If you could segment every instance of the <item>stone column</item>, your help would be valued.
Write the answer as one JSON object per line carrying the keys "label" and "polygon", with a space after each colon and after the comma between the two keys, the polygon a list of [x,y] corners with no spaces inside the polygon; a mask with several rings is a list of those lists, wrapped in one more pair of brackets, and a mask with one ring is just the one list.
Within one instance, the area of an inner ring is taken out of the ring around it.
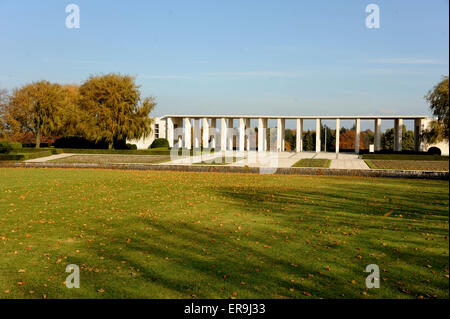
{"label": "stone column", "polygon": [[270,131],[268,127],[268,120],[269,119],[265,118],[263,120],[263,125],[265,129],[264,132],[263,136],[264,140],[263,150],[266,151],[270,151],[270,143],[271,143],[270,139],[267,138],[267,133],[270,133]]}
{"label": "stone column", "polygon": [[264,119],[260,118],[258,120],[258,152],[263,152],[265,149],[266,148],[265,143],[265,134]]}
{"label": "stone column", "polygon": [[233,149],[233,141],[234,137],[233,124],[233,120],[234,119],[230,118],[228,120],[228,125],[227,140],[228,144],[227,148],[232,151]]}
{"label": "stone column", "polygon": [[192,128],[191,123],[191,119],[189,118],[184,118],[184,145],[186,149],[191,149],[191,130]]}
{"label": "stone column", "polygon": [[240,118],[239,121],[239,150],[240,152],[244,152],[245,148],[245,139],[246,141],[245,132],[245,120],[244,118]]}
{"label": "stone column", "polygon": [[395,119],[394,126],[394,151],[401,152],[402,150],[402,130],[403,120],[401,119]]}
{"label": "stone column", "polygon": [[316,145],[315,149],[316,153],[319,153],[321,150],[321,120],[322,119],[318,118],[316,120]]}
{"label": "stone column", "polygon": [[414,149],[416,152],[420,151],[424,151],[423,150],[421,146],[421,140],[420,136],[422,133],[424,124],[424,120],[419,118],[418,118],[414,120]]}
{"label": "stone column", "polygon": [[173,147],[174,135],[174,126],[173,119],[171,118],[167,118],[167,139],[169,143],[169,147]]}
{"label": "stone column", "polygon": [[296,138],[296,152],[302,152],[303,150],[303,119],[297,119]]}
{"label": "stone column", "polygon": [[381,149],[381,119],[375,119],[375,127],[374,146],[374,150],[376,151],[380,151]]}
{"label": "stone column", "polygon": [[336,125],[335,142],[335,149],[336,153],[339,153],[340,149],[340,119],[336,119]]}
{"label": "stone column", "polygon": [[221,143],[220,145],[221,151],[226,151],[227,149],[226,144],[227,146],[227,123],[225,118],[221,118]]}
{"label": "stone column", "polygon": [[183,146],[183,133],[184,135],[183,128],[183,118],[174,118],[172,119],[173,127],[173,135],[174,147],[176,142],[177,146],[178,144],[178,148],[182,148]]}
{"label": "stone column", "polygon": [[194,149],[196,149],[200,148],[201,131],[200,124],[200,119],[194,119],[193,139],[193,144]]}
{"label": "stone column", "polygon": [[203,118],[202,123],[202,131],[203,129],[202,136],[202,144],[203,148],[209,148],[209,136],[210,138],[209,129],[209,125],[208,118]]}
{"label": "stone column", "polygon": [[280,152],[284,151],[285,147],[285,119],[279,118],[277,120],[277,151]]}
{"label": "stone column", "polygon": [[359,154],[360,150],[360,120],[358,117],[355,121],[355,153]]}
{"label": "stone column", "polygon": [[250,124],[250,120],[248,117],[245,121],[245,130],[246,134],[245,139],[245,150],[250,151],[251,144],[250,139],[251,131]]}
{"label": "stone column", "polygon": [[217,148],[216,147],[216,135],[217,131],[216,126],[216,119],[214,118],[211,119],[211,124],[210,126],[212,134],[210,134],[211,138],[210,148],[213,149]]}

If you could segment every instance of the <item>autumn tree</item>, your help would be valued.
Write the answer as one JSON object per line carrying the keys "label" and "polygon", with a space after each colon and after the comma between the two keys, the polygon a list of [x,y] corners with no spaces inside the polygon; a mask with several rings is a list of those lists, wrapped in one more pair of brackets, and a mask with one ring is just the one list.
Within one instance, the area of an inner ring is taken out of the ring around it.
{"label": "autumn tree", "polygon": [[[351,150],[355,150],[356,132],[356,131],[352,129],[350,130],[341,130],[340,133],[339,146],[341,150],[345,150],[349,151]],[[361,139],[361,134],[360,136],[360,140],[359,145],[360,149],[364,149],[363,139]]]}
{"label": "autumn tree", "polygon": [[295,150],[296,146],[296,136],[295,131],[290,129],[286,129],[285,132],[285,149],[288,151]]}
{"label": "autumn tree", "polygon": [[443,140],[448,141],[449,139],[449,76],[444,76],[441,82],[436,85],[433,89],[429,91],[425,98],[429,104],[430,109],[437,118],[437,120],[432,122],[429,128],[423,132],[422,137],[429,143],[435,143]]}
{"label": "autumn tree", "polygon": [[8,91],[5,89],[0,89],[0,138],[4,138],[6,134],[6,130],[7,126],[5,115],[6,115],[6,109],[9,99],[8,95]]}
{"label": "autumn tree", "polygon": [[59,84],[53,84],[47,81],[40,81],[29,84],[17,89],[14,89],[5,110],[5,120],[9,129],[13,132],[32,132],[35,138],[36,148],[39,148],[42,136],[55,135],[61,127],[63,119],[62,111],[65,101],[65,92]]}
{"label": "autumn tree", "polygon": [[85,117],[81,128],[85,134],[87,138],[97,141],[106,141],[111,149],[119,143],[128,139],[137,139],[148,136],[151,131],[151,120],[149,116],[156,104],[153,98],[147,97],[142,100],[140,95],[139,86],[135,84],[135,78],[128,75],[112,74],[92,76],[79,88],[80,99],[79,102],[80,108]]}
{"label": "autumn tree", "polygon": [[75,136],[84,137],[83,126],[83,122],[86,117],[80,109],[79,104],[80,98],[79,89],[79,85],[73,84],[61,85],[64,92],[64,107],[62,115],[62,124],[58,133],[59,136]]}

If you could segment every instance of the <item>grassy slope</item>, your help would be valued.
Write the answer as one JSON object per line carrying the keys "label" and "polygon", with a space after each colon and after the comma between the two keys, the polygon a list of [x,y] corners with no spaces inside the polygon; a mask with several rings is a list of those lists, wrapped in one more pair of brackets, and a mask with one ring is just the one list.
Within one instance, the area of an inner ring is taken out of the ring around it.
{"label": "grassy slope", "polygon": [[244,157],[236,157],[234,156],[230,157],[222,156],[218,156],[220,157],[215,157],[211,159],[199,162],[193,164],[200,165],[227,165],[244,159]]}
{"label": "grassy slope", "polygon": [[167,162],[171,160],[171,157],[168,155],[132,155],[118,154],[114,155],[108,154],[87,154],[89,155],[84,154],[82,155],[75,155],[54,160],[51,160],[51,162],[69,163],[98,163],[102,164],[109,163],[154,163],[152,164]]}
{"label": "grassy slope", "polygon": [[362,154],[361,157],[362,159],[385,160],[405,160],[428,161],[449,161],[449,156],[433,155],[423,154],[419,155],[413,154]]}
{"label": "grassy slope", "polygon": [[301,159],[293,165],[291,166],[294,167],[312,167],[325,168],[329,168],[331,163],[331,160],[325,159]]}
{"label": "grassy slope", "polygon": [[[0,169],[0,298],[55,298],[66,297],[109,298],[113,297],[176,298],[294,298],[340,297],[374,298],[449,297],[449,253],[448,230],[449,182],[420,180],[253,175],[249,174],[187,173],[140,171],[36,169]],[[381,289],[365,289],[365,266],[372,263],[379,264],[381,271]],[[81,266],[81,289],[67,289],[63,283],[66,277],[65,268],[70,263]]]}
{"label": "grassy slope", "polygon": [[415,170],[421,170],[444,171],[449,171],[449,161],[440,161],[434,160],[428,161],[406,160],[365,160],[366,164],[372,169],[392,169]]}

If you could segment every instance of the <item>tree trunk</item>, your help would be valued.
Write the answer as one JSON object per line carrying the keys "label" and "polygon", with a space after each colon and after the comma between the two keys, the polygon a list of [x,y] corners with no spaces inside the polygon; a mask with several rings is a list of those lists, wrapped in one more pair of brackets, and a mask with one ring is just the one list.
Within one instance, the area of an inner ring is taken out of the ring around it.
{"label": "tree trunk", "polygon": [[112,148],[113,150],[113,142],[109,142],[108,148],[111,150]]}
{"label": "tree trunk", "polygon": [[40,131],[37,131],[36,133],[35,144],[36,142],[35,148],[38,149],[40,148],[41,136],[41,135]]}

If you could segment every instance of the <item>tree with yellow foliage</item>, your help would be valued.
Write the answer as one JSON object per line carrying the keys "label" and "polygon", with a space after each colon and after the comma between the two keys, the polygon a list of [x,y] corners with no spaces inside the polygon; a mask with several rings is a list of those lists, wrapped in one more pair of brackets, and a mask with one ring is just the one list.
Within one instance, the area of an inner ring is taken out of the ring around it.
{"label": "tree with yellow foliage", "polygon": [[7,127],[5,115],[6,111],[6,106],[7,108],[9,98],[7,89],[0,89],[0,138],[4,138],[6,134],[6,127]]}
{"label": "tree with yellow foliage", "polygon": [[85,119],[81,124],[80,128],[88,139],[96,141],[106,141],[109,145],[110,149],[120,142],[129,139],[137,139],[148,136],[151,131],[151,121],[149,114],[154,108],[156,104],[152,97],[147,97],[142,100],[140,95],[139,86],[135,84],[135,78],[129,75],[113,74],[91,76],[79,89],[80,98],[79,103],[80,110]]}
{"label": "tree with yellow foliage", "polygon": [[54,84],[44,81],[34,82],[17,89],[14,89],[5,110],[4,118],[11,132],[32,132],[35,137],[36,148],[39,148],[42,136],[56,135],[63,125],[63,111],[66,98],[64,89],[58,84]]}

